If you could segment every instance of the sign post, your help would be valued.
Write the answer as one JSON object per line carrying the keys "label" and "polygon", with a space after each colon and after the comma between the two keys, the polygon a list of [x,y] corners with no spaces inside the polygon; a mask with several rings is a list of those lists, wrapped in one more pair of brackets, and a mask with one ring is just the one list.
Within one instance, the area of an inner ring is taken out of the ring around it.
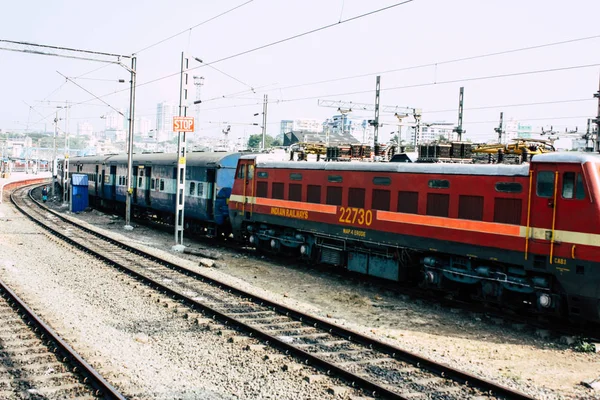
{"label": "sign post", "polygon": [[187,117],[188,72],[189,64],[189,60],[182,51],[181,63],[179,116],[173,117],[173,131],[178,133],[178,151],[177,155],[178,159],[177,169],[175,223],[175,249],[183,251],[184,210],[185,198],[186,157],[186,133],[194,131],[194,121],[193,117]]}

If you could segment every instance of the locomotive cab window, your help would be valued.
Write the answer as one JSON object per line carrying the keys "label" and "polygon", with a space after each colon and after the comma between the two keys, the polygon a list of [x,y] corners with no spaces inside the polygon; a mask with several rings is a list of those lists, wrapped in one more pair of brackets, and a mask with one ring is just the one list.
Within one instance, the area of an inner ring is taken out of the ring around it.
{"label": "locomotive cab window", "polygon": [[538,197],[546,197],[548,198],[553,197],[554,189],[554,172],[550,171],[539,171],[537,175],[536,190]]}
{"label": "locomotive cab window", "polygon": [[247,173],[247,178],[248,180],[252,180],[254,176],[254,165],[249,163]]}
{"label": "locomotive cab window", "polygon": [[239,179],[244,179],[245,175],[245,164],[241,164],[238,166],[238,170],[237,177]]}
{"label": "locomotive cab window", "polygon": [[562,197],[565,199],[584,199],[585,197],[582,174],[577,174],[573,172],[567,172],[563,174],[562,191]]}

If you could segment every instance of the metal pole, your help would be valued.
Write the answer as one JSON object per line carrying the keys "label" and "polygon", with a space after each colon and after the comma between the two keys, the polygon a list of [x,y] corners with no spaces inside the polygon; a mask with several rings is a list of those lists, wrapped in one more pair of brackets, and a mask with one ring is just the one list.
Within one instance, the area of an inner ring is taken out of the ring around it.
{"label": "metal pole", "polygon": [[66,101],[65,110],[65,140],[64,157],[63,180],[63,203],[68,203],[69,181],[68,176],[69,164],[69,130],[68,120],[69,116],[69,108],[68,101]]}
{"label": "metal pole", "polygon": [[[184,218],[185,192],[186,158],[186,133],[178,131],[178,153],[177,176],[176,187],[175,232],[175,240],[176,246],[183,246]],[[179,116],[187,117],[188,85],[188,75],[187,71],[189,67],[189,60],[182,51],[181,61],[180,84]]]}
{"label": "metal pole", "polygon": [[134,130],[135,95],[136,77],[136,58],[135,55],[132,59],[130,87],[130,101],[129,120],[128,143],[128,148],[127,152],[128,156],[127,183],[126,208],[126,223],[125,228],[129,230],[134,228],[130,225],[131,215],[131,196],[133,191],[132,188],[132,166]]}
{"label": "metal pole", "polygon": [[378,134],[379,122],[379,114],[380,92],[380,76],[376,76],[376,91],[375,108],[374,131],[374,159],[377,159],[379,152]]}
{"label": "metal pole", "polygon": [[498,128],[495,128],[495,130],[498,134],[498,143],[500,144],[502,143],[502,139],[503,129],[502,131],[503,125],[503,112],[501,112],[500,115],[500,120]]}
{"label": "metal pole", "polygon": [[266,93],[264,96],[263,109],[262,130],[262,149],[260,150],[265,150],[266,146],[266,130],[267,114],[267,110],[268,96]]}
{"label": "metal pole", "polygon": [[457,133],[458,142],[462,141],[462,134],[466,132],[462,129],[463,115],[463,105],[464,91],[464,87],[460,87],[459,100],[459,106],[458,123],[457,127],[453,131]]}
{"label": "metal pole", "polygon": [[597,129],[596,132],[596,137],[594,141],[594,150],[600,152],[600,142],[599,144],[600,136],[600,81],[599,83],[599,90],[594,95],[594,97],[598,99],[598,106],[597,115],[594,121],[596,124]]}

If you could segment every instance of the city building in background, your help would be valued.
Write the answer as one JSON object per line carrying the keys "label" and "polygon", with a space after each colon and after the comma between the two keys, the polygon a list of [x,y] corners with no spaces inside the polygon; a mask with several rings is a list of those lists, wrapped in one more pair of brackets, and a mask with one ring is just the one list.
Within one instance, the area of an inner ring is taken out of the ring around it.
{"label": "city building in background", "polygon": [[91,137],[93,133],[93,125],[90,123],[86,121],[82,122],[77,123],[77,136],[82,137]]}
{"label": "city building in background", "polygon": [[173,124],[173,116],[177,114],[176,110],[177,110],[176,106],[172,103],[164,101],[158,104],[157,103],[156,138],[159,142],[172,140],[175,136],[172,130]]}

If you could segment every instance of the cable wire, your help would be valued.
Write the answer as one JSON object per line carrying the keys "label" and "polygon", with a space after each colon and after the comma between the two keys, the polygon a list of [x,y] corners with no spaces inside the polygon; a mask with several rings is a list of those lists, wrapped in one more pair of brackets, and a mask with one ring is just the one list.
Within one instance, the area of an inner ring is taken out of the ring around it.
{"label": "cable wire", "polygon": [[242,7],[250,3],[255,0],[248,0],[248,1],[228,10],[206,20],[185,30],[171,36],[158,42],[148,46],[132,54],[138,54],[146,50],[156,46],[176,37],[189,31],[190,33],[194,29],[198,27],[216,19]]}
{"label": "cable wire", "polygon": [[[530,46],[483,54],[429,63],[410,66],[388,70],[344,77],[291,85],[265,90],[259,92],[267,92],[277,90],[282,90],[308,86],[318,85],[328,83],[360,78],[396,72],[418,69],[435,66],[460,62],[518,52],[554,46],[576,42],[600,38],[600,35],[589,36],[538,45]],[[248,91],[243,91],[208,99],[205,102],[219,99],[233,95],[243,94]]]}

